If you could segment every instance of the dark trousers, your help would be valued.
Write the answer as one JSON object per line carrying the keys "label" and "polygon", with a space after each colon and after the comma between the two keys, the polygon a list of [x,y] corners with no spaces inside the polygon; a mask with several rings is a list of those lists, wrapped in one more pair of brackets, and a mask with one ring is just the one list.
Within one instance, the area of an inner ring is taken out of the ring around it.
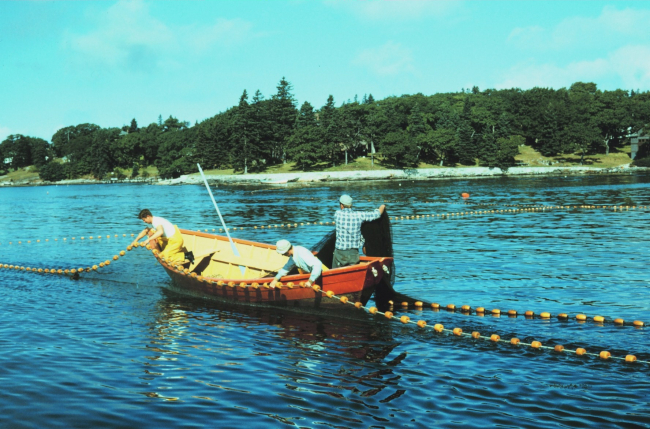
{"label": "dark trousers", "polygon": [[347,249],[345,250],[335,249],[333,255],[333,261],[332,268],[343,267],[356,264],[359,262],[359,253],[358,249]]}

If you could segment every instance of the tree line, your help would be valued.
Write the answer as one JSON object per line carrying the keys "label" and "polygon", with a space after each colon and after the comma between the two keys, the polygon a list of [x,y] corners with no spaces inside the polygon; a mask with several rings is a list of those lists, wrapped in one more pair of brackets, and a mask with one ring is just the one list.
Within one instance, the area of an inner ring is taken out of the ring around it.
{"label": "tree line", "polygon": [[[579,153],[582,163],[587,155],[610,152],[625,144],[629,135],[647,127],[650,122],[650,92],[618,90],[600,91],[594,83],[576,82],[569,88],[554,89],[548,88],[489,90],[480,91],[478,87],[453,93],[402,95],[375,100],[371,94],[345,101],[337,106],[331,94],[319,109],[305,101],[299,108],[291,84],[283,77],[277,85],[277,92],[267,99],[257,90],[251,98],[245,89],[237,104],[227,110],[194,125],[171,116],[140,128],[135,119],[123,127],[102,128],[94,124],[73,125],[57,130],[49,143],[42,139],[20,135],[11,135],[0,144],[1,169],[5,172],[35,164],[44,180],[58,180],[89,175],[102,179],[117,169],[128,169],[135,177],[141,167],[156,165],[162,178],[172,178],[195,171],[197,161],[206,169],[231,169],[245,173],[264,171],[271,166],[293,160],[301,170],[313,170],[339,165],[376,152],[385,166],[409,168],[425,163],[442,166],[471,165],[506,168],[513,165],[520,145],[526,144],[546,156]],[[65,162],[51,162],[58,157]]]}

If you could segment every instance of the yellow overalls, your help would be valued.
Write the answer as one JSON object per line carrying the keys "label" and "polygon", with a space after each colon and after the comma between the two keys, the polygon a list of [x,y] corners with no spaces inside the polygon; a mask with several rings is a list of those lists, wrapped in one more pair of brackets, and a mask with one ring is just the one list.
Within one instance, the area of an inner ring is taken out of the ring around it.
{"label": "yellow overalls", "polygon": [[160,249],[162,249],[161,254],[167,261],[174,262],[181,262],[185,260],[185,256],[182,250],[184,242],[183,241],[182,235],[176,225],[174,225],[175,232],[172,237],[161,237],[157,238]]}

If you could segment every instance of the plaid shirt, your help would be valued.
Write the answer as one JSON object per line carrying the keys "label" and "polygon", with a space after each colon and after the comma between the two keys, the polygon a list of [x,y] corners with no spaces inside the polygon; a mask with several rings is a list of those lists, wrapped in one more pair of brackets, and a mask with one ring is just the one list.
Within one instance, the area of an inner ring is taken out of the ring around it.
{"label": "plaid shirt", "polygon": [[340,250],[357,249],[362,245],[361,226],[362,222],[371,221],[377,219],[382,215],[378,209],[370,211],[353,211],[350,209],[345,209],[341,210],[337,210],[335,214],[336,234],[336,240],[335,247]]}

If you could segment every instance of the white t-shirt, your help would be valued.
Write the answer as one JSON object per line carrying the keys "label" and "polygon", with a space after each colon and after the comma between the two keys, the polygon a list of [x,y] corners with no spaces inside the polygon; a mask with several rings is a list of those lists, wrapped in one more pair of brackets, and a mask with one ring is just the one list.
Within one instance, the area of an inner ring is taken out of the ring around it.
{"label": "white t-shirt", "polygon": [[163,227],[163,237],[168,238],[172,237],[175,233],[175,229],[173,225],[167,220],[163,218],[154,216],[152,218],[152,226],[157,230],[159,225]]}

